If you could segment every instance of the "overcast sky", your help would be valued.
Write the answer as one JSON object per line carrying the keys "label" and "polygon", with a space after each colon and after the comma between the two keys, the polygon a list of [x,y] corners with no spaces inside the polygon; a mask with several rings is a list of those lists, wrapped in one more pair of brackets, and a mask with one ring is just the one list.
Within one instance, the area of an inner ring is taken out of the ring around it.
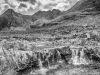
{"label": "overcast sky", "polygon": [[67,10],[71,7],[78,1],[80,0],[0,0],[0,14],[1,14],[5,11],[10,8],[16,11],[17,12],[28,15],[32,15],[33,14],[37,11],[41,10],[42,11],[46,11],[54,9],[58,9],[62,11],[66,11]]}

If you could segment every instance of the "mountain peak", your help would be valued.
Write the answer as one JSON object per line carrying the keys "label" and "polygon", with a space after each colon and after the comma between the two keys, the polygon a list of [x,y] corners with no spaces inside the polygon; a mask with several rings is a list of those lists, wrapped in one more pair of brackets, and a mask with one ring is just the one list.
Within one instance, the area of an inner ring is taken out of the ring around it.
{"label": "mountain peak", "polygon": [[2,14],[5,15],[9,15],[16,14],[16,13],[13,9],[9,9],[7,10]]}
{"label": "mountain peak", "polygon": [[61,15],[63,13],[59,10],[55,9],[48,11],[40,11],[36,12],[33,16],[38,19],[43,18],[49,19],[53,19]]}
{"label": "mountain peak", "polygon": [[44,11],[39,11],[34,14],[40,13],[44,13],[53,12],[61,12],[61,11],[57,9],[52,9],[54,10]]}

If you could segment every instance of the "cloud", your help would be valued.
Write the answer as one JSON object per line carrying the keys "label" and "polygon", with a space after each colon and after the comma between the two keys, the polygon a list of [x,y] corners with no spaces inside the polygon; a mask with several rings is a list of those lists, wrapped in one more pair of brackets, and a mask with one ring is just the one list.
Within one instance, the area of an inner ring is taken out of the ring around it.
{"label": "cloud", "polygon": [[19,0],[17,1],[21,1],[26,2],[30,0]]}
{"label": "cloud", "polygon": [[0,14],[2,14],[6,9],[10,8],[16,11],[17,12],[21,12],[19,13],[23,12],[27,12],[31,9],[35,10],[39,5],[38,4],[36,1],[37,0],[0,0]]}
{"label": "cloud", "polygon": [[22,3],[21,2],[19,8],[23,8],[21,7],[27,8],[27,5]]}
{"label": "cloud", "polygon": [[25,11],[27,12],[30,8],[34,9],[39,5],[37,4],[33,4],[35,5],[28,3],[30,2],[19,2],[20,6],[19,4],[17,11],[21,12],[20,11],[22,12]]}
{"label": "cloud", "polygon": [[[5,0],[5,3],[9,5],[9,8],[11,8],[15,10],[17,12],[25,12],[23,11],[27,12],[31,7],[34,11],[34,9],[39,6],[37,5],[39,4],[35,3],[35,0]],[[3,5],[3,4],[2,3],[2,5]]]}
{"label": "cloud", "polygon": [[62,3],[58,3],[55,7],[51,7],[54,9],[58,9],[62,11],[63,11],[67,10],[70,5],[70,3],[66,3],[60,2]]}
{"label": "cloud", "polygon": [[5,0],[1,0],[0,3],[0,13],[1,15],[4,11],[4,10],[9,8],[9,4],[5,3]]}
{"label": "cloud", "polygon": [[19,13],[23,12],[28,13],[30,11],[31,12],[32,10],[33,14],[35,10],[37,10],[46,11],[54,9],[58,9],[62,11],[63,11],[67,10],[71,7],[78,1],[80,0],[0,0],[0,13],[4,12],[6,9],[11,8],[15,10],[17,12],[21,12]]}
{"label": "cloud", "polygon": [[29,2],[30,4],[34,4],[38,1],[36,0],[18,0],[16,1],[23,2]]}
{"label": "cloud", "polygon": [[[77,2],[80,0],[38,0],[38,1],[41,5],[40,10],[45,11],[51,10],[54,9],[58,9],[62,11],[66,11],[67,10]],[[49,5],[49,6],[48,7],[48,5]]]}

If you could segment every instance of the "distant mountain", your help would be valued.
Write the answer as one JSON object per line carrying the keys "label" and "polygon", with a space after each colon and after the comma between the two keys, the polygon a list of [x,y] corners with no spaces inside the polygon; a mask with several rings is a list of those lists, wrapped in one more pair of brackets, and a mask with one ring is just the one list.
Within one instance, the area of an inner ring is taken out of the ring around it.
{"label": "distant mountain", "polygon": [[[31,28],[37,28],[41,26],[42,26],[46,27],[44,25],[48,24],[49,23],[54,19],[62,15],[63,12],[59,11],[61,10],[54,9],[53,10],[47,11],[39,11],[35,13],[32,17],[32,21],[34,22],[32,26],[31,24]],[[51,24],[50,23],[50,25],[51,25]]]}
{"label": "distant mountain", "polygon": [[68,11],[62,12],[59,10],[55,9],[48,11],[39,11],[32,15],[31,16],[27,15],[23,15],[14,11],[15,10],[9,9],[6,11],[1,15],[0,16],[0,30],[4,29],[2,28],[6,28],[10,29],[10,27],[22,27],[26,29],[29,28],[33,28],[33,29],[35,28],[48,27],[48,28],[53,26],[57,26],[68,25],[73,24],[77,25],[76,24],[80,25],[81,24],[92,24],[96,23],[96,24],[98,23],[99,25],[100,11],[100,0],[82,0],[78,1],[72,8],[71,7]]}
{"label": "distant mountain", "polygon": [[[48,20],[46,21],[51,20],[61,15],[63,13],[59,10],[56,10],[56,9],[49,11],[39,11],[37,12],[33,15],[23,15],[14,11],[15,10],[9,9],[6,11],[1,15],[0,16],[0,30],[4,29],[5,28],[11,29],[9,28],[14,27],[12,28],[16,27],[14,28],[18,27],[22,27],[26,29],[31,27],[29,26],[32,25],[34,26],[34,23],[36,26],[38,21],[41,23],[39,24],[44,23],[45,23],[46,19]],[[42,21],[43,18],[43,23]]]}
{"label": "distant mountain", "polygon": [[35,21],[39,19],[43,18],[51,20],[61,15],[63,13],[59,10],[55,9],[48,11],[39,11],[35,13],[32,17],[33,17],[33,21]]}
{"label": "distant mountain", "polygon": [[3,30],[1,29],[6,28],[10,29],[12,27],[20,27],[29,28],[32,23],[32,21],[31,16],[23,15],[14,11],[15,10],[9,9],[6,11],[1,15],[0,16],[0,30]]}

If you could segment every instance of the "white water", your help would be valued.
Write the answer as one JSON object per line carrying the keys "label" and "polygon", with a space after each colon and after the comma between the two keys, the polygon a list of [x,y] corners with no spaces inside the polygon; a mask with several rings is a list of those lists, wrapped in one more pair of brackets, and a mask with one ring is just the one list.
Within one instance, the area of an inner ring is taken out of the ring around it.
{"label": "white water", "polygon": [[43,67],[42,62],[40,59],[38,59],[39,63],[39,68],[40,66],[39,70],[34,71],[36,72],[32,71],[31,72],[30,74],[34,74],[32,75],[37,74],[46,75],[46,73],[48,70],[48,69]]}
{"label": "white water", "polygon": [[45,75],[48,70],[48,69],[43,67],[42,61],[39,59],[38,62],[39,60],[39,65],[40,69],[38,70],[37,71],[37,72],[42,74]]}
{"label": "white water", "polygon": [[81,64],[85,65],[89,64],[88,63],[86,59],[85,58],[84,49],[78,50],[80,49],[71,49],[72,53],[71,63],[75,65],[83,65]]}
{"label": "white water", "polygon": [[62,63],[63,62],[61,58],[61,55],[59,51],[57,51],[58,57],[57,59],[59,63]]}
{"label": "white water", "polygon": [[[46,75],[47,71],[49,71],[51,69],[56,69],[58,67],[58,63],[57,65],[50,65],[50,63],[48,59],[49,59],[50,55],[49,54],[46,58],[47,63],[48,61],[47,65],[48,65],[45,69],[43,66],[43,61],[41,59],[40,53],[39,55],[38,61],[39,65],[39,69],[34,72],[31,72],[31,74],[35,74],[33,73],[39,74]],[[61,61],[61,56],[59,51],[57,51],[58,57],[57,58],[57,62],[60,63]],[[53,58],[52,60],[54,61],[56,59]]]}

